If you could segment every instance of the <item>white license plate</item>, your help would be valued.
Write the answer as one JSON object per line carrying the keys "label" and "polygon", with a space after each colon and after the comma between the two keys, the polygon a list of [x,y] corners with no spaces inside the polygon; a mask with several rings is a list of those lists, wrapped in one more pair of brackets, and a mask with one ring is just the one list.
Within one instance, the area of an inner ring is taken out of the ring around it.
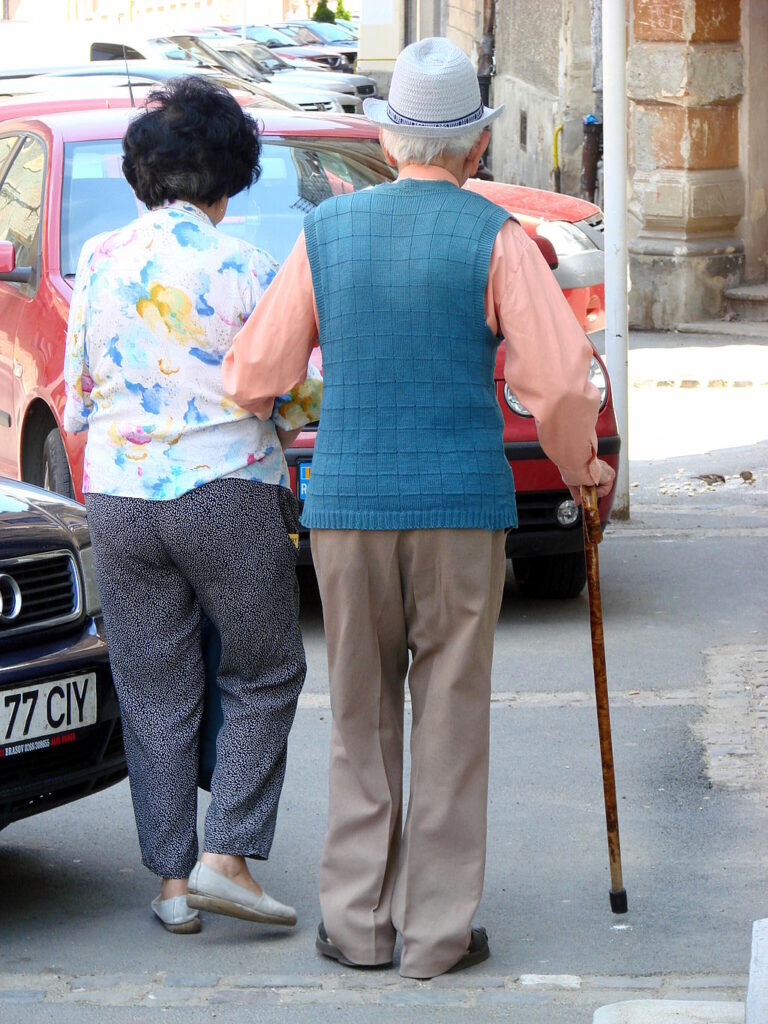
{"label": "white license plate", "polygon": [[79,729],[97,723],[96,673],[86,674],[0,692],[0,746],[33,740]]}

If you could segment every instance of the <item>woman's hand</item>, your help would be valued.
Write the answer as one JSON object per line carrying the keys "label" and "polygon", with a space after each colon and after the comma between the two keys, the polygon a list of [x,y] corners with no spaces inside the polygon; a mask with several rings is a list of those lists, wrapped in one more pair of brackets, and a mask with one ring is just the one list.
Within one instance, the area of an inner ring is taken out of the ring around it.
{"label": "woman's hand", "polygon": [[294,442],[301,432],[303,428],[299,428],[289,431],[285,430],[280,427],[276,427],[277,434],[284,451],[288,449]]}

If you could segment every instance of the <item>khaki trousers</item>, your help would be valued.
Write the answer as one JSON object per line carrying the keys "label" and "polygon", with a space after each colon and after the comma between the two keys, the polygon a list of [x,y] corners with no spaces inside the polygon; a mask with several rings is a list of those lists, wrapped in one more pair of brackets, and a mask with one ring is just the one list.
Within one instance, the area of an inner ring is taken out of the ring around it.
{"label": "khaki trousers", "polygon": [[[402,976],[431,977],[448,970],[467,949],[474,914],[481,898],[485,860],[489,741],[490,683],[494,632],[500,609],[505,573],[504,532],[456,529],[402,531],[311,531],[311,545],[322,601],[328,654],[332,716],[329,817],[320,875],[320,903],[328,935],[352,962],[369,965],[391,961],[397,930],[403,936]],[[404,683],[407,674],[412,701],[411,780],[407,819],[402,825]]]}

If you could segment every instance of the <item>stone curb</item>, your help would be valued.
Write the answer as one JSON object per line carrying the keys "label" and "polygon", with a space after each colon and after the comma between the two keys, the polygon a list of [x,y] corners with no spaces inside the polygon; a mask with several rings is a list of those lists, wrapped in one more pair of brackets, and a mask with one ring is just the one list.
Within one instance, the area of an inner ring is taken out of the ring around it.
{"label": "stone curb", "polygon": [[738,379],[728,380],[720,378],[706,379],[683,378],[677,379],[652,379],[636,378],[629,381],[630,387],[636,389],[642,388],[687,389],[728,389],[761,388],[768,387],[768,380],[757,379]]}
{"label": "stone curb", "polygon": [[629,999],[652,993],[663,1001],[664,997],[718,996],[725,1001],[741,994],[747,986],[746,975],[658,975],[636,976],[558,975],[446,976],[426,983],[403,980],[397,975],[371,977],[343,974],[265,974],[189,977],[182,974],[159,972],[154,974],[69,976],[65,974],[28,974],[0,973],[0,1021],[4,1004],[187,1007],[226,1005],[235,1006],[343,1005],[353,1006],[462,1007],[544,1004],[555,1000],[581,1006],[587,1001],[591,1007],[606,997]]}
{"label": "stone curb", "polygon": [[746,1017],[745,1024],[764,1024],[768,1019],[768,918],[753,922],[752,949],[746,1009]]}
{"label": "stone curb", "polygon": [[669,1000],[636,1000],[608,1005],[596,1010],[593,1019],[593,1024],[744,1024],[744,1002]]}

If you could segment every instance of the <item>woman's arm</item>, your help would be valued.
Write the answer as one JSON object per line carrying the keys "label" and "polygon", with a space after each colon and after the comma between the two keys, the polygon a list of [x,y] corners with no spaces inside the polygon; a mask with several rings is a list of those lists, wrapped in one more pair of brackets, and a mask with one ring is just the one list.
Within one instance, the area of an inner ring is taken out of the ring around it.
{"label": "woman's arm", "polygon": [[87,320],[88,286],[90,274],[90,262],[94,246],[86,245],[80,256],[70,308],[66,340],[64,374],[66,401],[63,416],[63,426],[65,431],[77,433],[87,429],[89,416],[93,406],[91,395],[93,384],[88,363],[87,348]]}

